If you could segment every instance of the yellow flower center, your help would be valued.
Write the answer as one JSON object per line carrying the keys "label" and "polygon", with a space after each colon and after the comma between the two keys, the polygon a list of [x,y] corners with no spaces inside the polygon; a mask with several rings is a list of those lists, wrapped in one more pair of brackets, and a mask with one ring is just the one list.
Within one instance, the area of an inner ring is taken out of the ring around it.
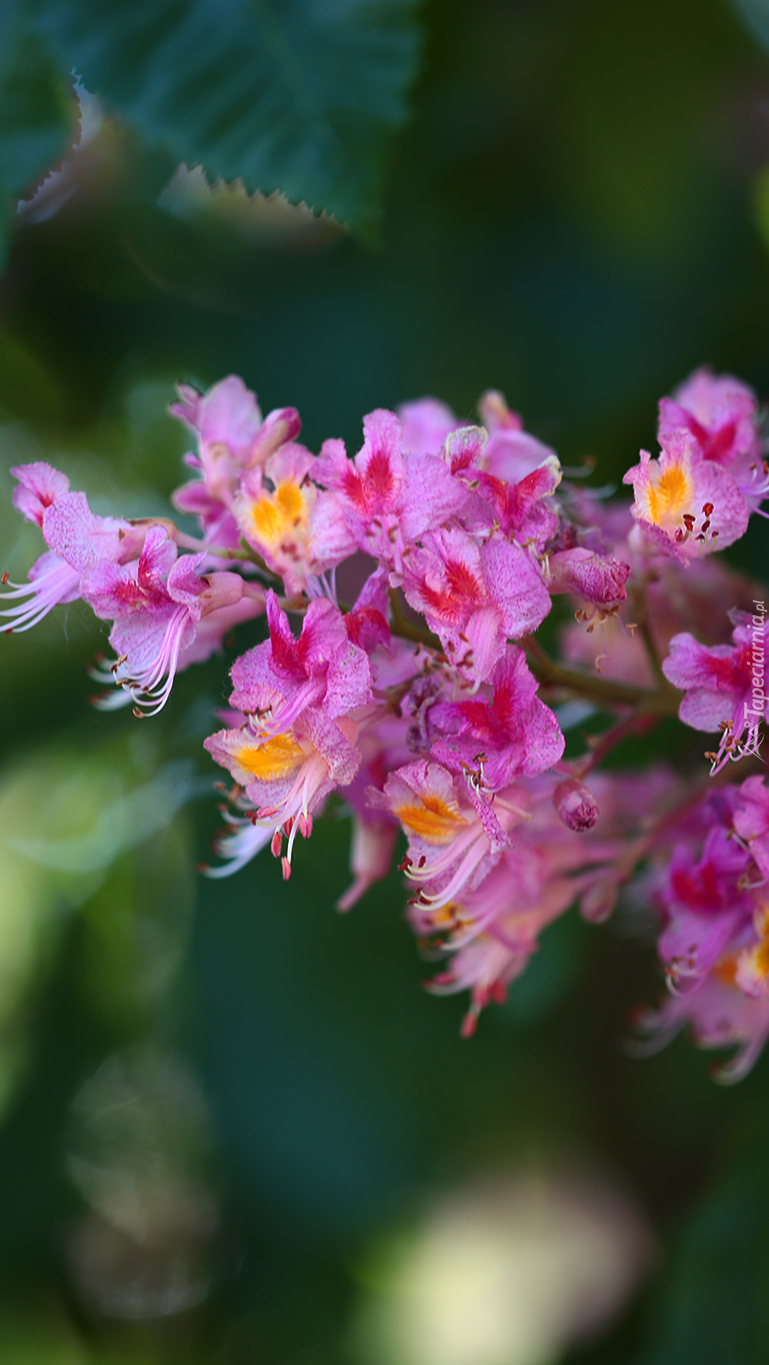
{"label": "yellow flower center", "polygon": [[663,468],[654,461],[649,466],[650,481],[646,497],[648,520],[662,527],[673,524],[680,524],[684,514],[688,512],[691,506],[694,490],[688,467],[688,462],[672,463]]}
{"label": "yellow flower center", "polygon": [[307,500],[299,484],[294,481],[287,480],[279,484],[273,493],[265,493],[250,507],[249,514],[253,538],[271,549],[276,547],[288,536],[293,536],[306,530],[308,519]]}
{"label": "yellow flower center", "polygon": [[466,820],[460,815],[456,802],[448,801],[437,795],[428,794],[417,803],[401,805],[393,811],[406,830],[429,843],[436,844],[446,844],[455,836],[461,826],[466,825]]}
{"label": "yellow flower center", "polygon": [[245,741],[236,754],[236,759],[243,769],[259,781],[270,782],[290,775],[304,760],[305,753],[289,731],[271,738],[262,743]]}

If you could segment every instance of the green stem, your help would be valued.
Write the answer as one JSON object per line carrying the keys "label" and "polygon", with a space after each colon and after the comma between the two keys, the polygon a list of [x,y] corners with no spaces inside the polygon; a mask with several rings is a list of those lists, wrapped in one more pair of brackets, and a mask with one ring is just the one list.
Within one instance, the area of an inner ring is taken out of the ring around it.
{"label": "green stem", "polygon": [[389,597],[392,615],[391,634],[426,646],[441,654],[445,653],[438,637],[427,629],[407,620],[404,616],[396,589],[389,589]]}
{"label": "green stem", "polygon": [[521,641],[527,652],[529,667],[536,678],[544,686],[564,688],[579,696],[605,706],[628,706],[659,715],[673,714],[677,712],[680,699],[675,689],[666,684],[665,688],[653,689],[586,673],[560,664],[549,656],[535,639],[530,636]]}
{"label": "green stem", "polygon": [[[527,650],[529,668],[542,686],[562,688],[605,707],[625,706],[640,710],[643,714],[660,716],[677,713],[680,698],[677,692],[668,684],[657,690],[596,676],[559,664],[549,656],[535,639],[529,635],[519,643]],[[407,620],[404,616],[395,590],[389,590],[392,615],[391,634],[421,644],[443,654],[443,649],[439,640],[432,632]]]}

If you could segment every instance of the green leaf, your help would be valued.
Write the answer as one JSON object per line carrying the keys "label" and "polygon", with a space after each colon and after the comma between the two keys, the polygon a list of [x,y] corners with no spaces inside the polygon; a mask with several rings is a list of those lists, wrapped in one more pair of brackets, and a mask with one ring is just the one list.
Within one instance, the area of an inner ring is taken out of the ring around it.
{"label": "green leaf", "polygon": [[[73,135],[73,101],[69,98],[58,68],[41,39],[10,5],[0,5],[0,233],[12,226],[16,203],[50,167],[64,155]],[[0,261],[4,243],[0,239]]]}
{"label": "green leaf", "polygon": [[405,121],[407,90],[415,72],[418,52],[417,0],[109,0],[30,0],[30,7],[68,65],[75,66],[85,85],[136,127],[151,144],[161,144],[189,166],[201,163],[211,179],[243,179],[248,191],[282,191],[291,201],[329,212],[359,230],[370,230],[376,215],[391,134]]}

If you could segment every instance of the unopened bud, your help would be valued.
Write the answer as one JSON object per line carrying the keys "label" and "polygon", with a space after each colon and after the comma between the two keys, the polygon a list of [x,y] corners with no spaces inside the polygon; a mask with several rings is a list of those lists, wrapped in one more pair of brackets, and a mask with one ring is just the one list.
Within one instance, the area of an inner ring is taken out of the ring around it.
{"label": "unopened bud", "polygon": [[268,458],[284,443],[295,440],[301,430],[301,421],[298,411],[294,408],[275,409],[267,415],[251,447],[248,463],[251,468],[258,466],[263,468]]}
{"label": "unopened bud", "polygon": [[575,831],[585,831],[591,829],[596,823],[599,812],[594,796],[586,785],[578,779],[570,778],[559,784],[553,795],[553,804],[559,817],[567,827]]}
{"label": "unopened bud", "polygon": [[497,391],[489,390],[484,393],[479,401],[478,408],[484,425],[490,433],[500,430],[522,431],[523,426],[521,418],[515,413],[511,411],[503,394]]}

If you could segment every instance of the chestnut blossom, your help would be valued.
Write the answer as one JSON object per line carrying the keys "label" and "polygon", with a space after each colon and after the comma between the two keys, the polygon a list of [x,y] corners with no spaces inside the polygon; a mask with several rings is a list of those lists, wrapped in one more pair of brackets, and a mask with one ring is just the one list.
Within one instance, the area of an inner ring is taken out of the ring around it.
{"label": "chestnut blossom", "polygon": [[[634,500],[609,501],[604,489],[574,485],[554,451],[533,436],[497,390],[481,396],[478,425],[431,397],[363,416],[363,448],[351,459],[338,438],[324,441],[318,453],[299,443],[300,414],[288,406],[263,415],[256,396],[234,375],[202,392],[183,384],[171,411],[195,437],[185,462],[195,475],[173,494],[173,506],[198,518],[199,537],[188,535],[170,519],[97,516],[64,474],[42,460],[15,468],[14,506],[40,533],[40,552],[23,584],[2,577],[0,613],[7,634],[29,630],[58,606],[80,600],[105,626],[114,655],[93,672],[111,691],[95,700],[101,708],[132,701],[135,715],[154,715],[170,702],[175,674],[221,649],[238,628],[228,704],[203,747],[229,779],[212,877],[231,876],[268,846],[289,877],[296,847],[328,805],[351,818],[351,882],[336,904],[347,911],[387,874],[399,844],[409,896],[407,918],[421,945],[442,963],[428,985],[436,994],[468,993],[461,1033],[471,1035],[485,1006],[503,1002],[553,921],[570,912],[597,926],[621,906],[628,925],[640,909],[644,934],[654,925],[667,999],[639,1020],[655,1046],[686,1025],[702,1045],[737,1049],[721,1076],[743,1076],[769,1037],[769,788],[760,772],[726,765],[759,758],[767,712],[765,610],[758,588],[715,554],[738,539],[769,493],[756,396],[739,380],[700,369],[660,405],[658,457],[644,451],[625,476]],[[720,736],[709,772],[696,754],[689,767],[601,768],[605,757],[675,713],[684,725]],[[252,626],[263,615],[268,638]]]}

